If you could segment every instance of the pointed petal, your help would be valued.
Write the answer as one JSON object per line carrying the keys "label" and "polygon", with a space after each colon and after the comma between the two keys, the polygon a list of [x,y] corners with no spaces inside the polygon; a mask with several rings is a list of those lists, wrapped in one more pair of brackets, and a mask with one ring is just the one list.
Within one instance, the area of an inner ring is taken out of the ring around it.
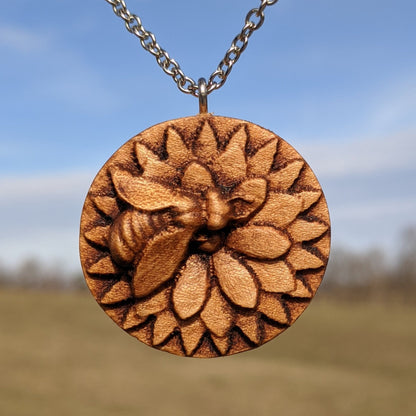
{"label": "pointed petal", "polygon": [[106,196],[96,196],[98,197],[93,197],[92,199],[96,207],[102,212],[108,216],[112,217],[113,218],[118,212],[119,211],[117,203],[115,198]]}
{"label": "pointed petal", "polygon": [[88,269],[88,273],[92,274],[105,275],[113,275],[118,273],[118,270],[114,264],[109,256],[106,256],[94,264]]}
{"label": "pointed petal", "polygon": [[214,185],[211,174],[205,167],[200,164],[196,162],[191,162],[186,168],[182,180],[182,185],[186,188],[192,191],[197,192],[202,192],[209,188],[213,187]]}
{"label": "pointed petal", "polygon": [[321,236],[325,232],[327,231],[328,227],[327,225],[322,223],[316,222],[311,222],[299,219],[295,220],[288,228],[288,230],[294,242],[299,242],[312,240]]}
{"label": "pointed petal", "polygon": [[298,194],[299,196],[302,200],[303,201],[302,206],[302,211],[306,210],[307,209],[316,202],[318,201],[322,194],[322,191],[310,191],[306,192],[302,192]]}
{"label": "pointed petal", "polygon": [[251,157],[248,162],[248,172],[254,175],[266,175],[269,173],[274,160],[275,152],[276,154],[277,139],[273,139],[266,144],[257,151],[254,156]]}
{"label": "pointed petal", "polygon": [[228,336],[222,337],[218,337],[214,334],[211,334],[212,341],[213,341],[215,345],[218,349],[220,351],[221,355],[226,355],[229,349],[230,345],[230,340]]}
{"label": "pointed petal", "polygon": [[258,279],[260,281],[261,287],[265,292],[286,293],[295,290],[295,279],[294,274],[282,260],[275,263],[267,263],[248,260],[247,262],[248,266],[252,268]]}
{"label": "pointed petal", "polygon": [[84,237],[89,241],[98,245],[106,247],[108,243],[108,239],[110,230],[110,226],[99,226],[94,228],[89,231],[85,232]]}
{"label": "pointed petal", "polygon": [[150,315],[155,314],[164,310],[168,307],[169,303],[169,298],[170,290],[166,289],[153,296],[146,300],[141,301],[137,301],[135,305],[136,312],[139,317],[146,317]]}
{"label": "pointed petal", "polygon": [[182,210],[185,210],[192,205],[192,201],[164,185],[141,177],[135,177],[126,171],[114,170],[112,176],[114,185],[120,198],[127,202],[134,207],[141,210],[151,211],[155,211],[171,207],[181,207]]}
{"label": "pointed petal", "polygon": [[181,137],[177,131],[171,128],[169,128],[167,135],[166,146],[166,150],[169,156],[168,160],[170,165],[177,167],[181,167],[191,159],[192,155],[190,151],[189,151]]}
{"label": "pointed petal", "polygon": [[209,282],[208,281],[208,275],[207,264],[202,261],[198,255],[192,255],[187,261],[185,265],[179,273],[179,277],[176,285],[173,291],[173,295],[172,299],[175,310],[181,319],[187,319],[197,313],[201,309],[206,297]]}
{"label": "pointed petal", "polygon": [[217,155],[217,143],[214,132],[208,122],[205,122],[197,139],[195,143],[194,154],[202,161],[206,163],[211,161],[215,159]]}
{"label": "pointed petal", "polygon": [[154,324],[153,333],[153,345],[157,345],[161,343],[167,339],[172,333],[178,325],[178,324],[174,316],[170,311],[166,310],[158,314],[157,318]]}
{"label": "pointed petal", "polygon": [[143,177],[150,178],[161,178],[167,180],[171,179],[175,177],[177,173],[175,168],[174,168],[164,161],[161,161],[158,156],[144,145],[138,142],[136,144],[136,153],[137,159],[140,165],[143,169]]}
{"label": "pointed petal", "polygon": [[216,159],[214,168],[221,180],[226,183],[240,181],[246,177],[247,169],[245,150],[247,136],[244,127],[241,127],[233,136],[230,140],[224,152]]}
{"label": "pointed petal", "polygon": [[222,250],[214,254],[213,259],[216,274],[222,289],[231,301],[237,305],[247,308],[252,308],[256,306],[258,292],[257,287],[253,278],[246,267],[223,250]]}
{"label": "pointed petal", "polygon": [[231,327],[233,322],[233,313],[232,309],[222,296],[218,287],[214,286],[211,291],[211,295],[205,307],[201,313],[201,318],[209,330],[217,336],[222,337],[226,335]]}
{"label": "pointed petal", "polygon": [[272,227],[268,226],[261,226],[249,225],[244,227],[238,228],[230,233],[226,243],[228,247],[232,248],[248,256],[263,259],[275,259],[286,253],[290,246],[291,242],[286,235]]}
{"label": "pointed petal", "polygon": [[260,301],[258,311],[261,312],[271,319],[280,323],[284,324],[288,324],[288,318],[285,310],[283,306],[279,300],[275,295],[268,293],[262,292],[260,296]]}
{"label": "pointed petal", "polygon": [[245,315],[237,314],[236,324],[251,341],[257,344],[260,342],[260,333],[258,319],[256,314],[249,315]]}
{"label": "pointed petal", "polygon": [[264,206],[253,219],[252,222],[263,222],[270,223],[279,228],[287,225],[293,221],[303,209],[303,202],[301,198],[295,195],[270,192],[268,198]]}
{"label": "pointed petal", "polygon": [[278,335],[282,333],[286,328],[287,327],[277,327],[268,323],[269,322],[263,321],[262,330],[262,343],[268,342],[269,341],[274,338]]}
{"label": "pointed petal", "polygon": [[266,197],[267,187],[267,182],[262,178],[256,178],[243,181],[232,193],[229,203],[231,206],[233,219],[244,219],[249,217],[264,201]]}
{"label": "pointed petal", "polygon": [[311,298],[312,296],[311,292],[309,290],[304,284],[301,280],[297,280],[296,283],[296,290],[293,291],[289,293],[291,295],[289,296],[304,298]]}
{"label": "pointed petal", "polygon": [[287,261],[291,264],[294,269],[298,270],[315,269],[320,267],[324,265],[321,259],[320,259],[308,251],[303,249],[299,246],[294,246],[290,251],[287,257]]}
{"label": "pointed petal", "polygon": [[122,306],[113,308],[114,307],[105,307],[105,305],[103,305],[104,307],[105,313],[118,325],[122,327],[126,310],[126,308]]}
{"label": "pointed petal", "polygon": [[168,231],[162,232],[154,237],[148,244],[143,251],[143,255],[137,266],[133,280],[133,289],[136,297],[142,297],[148,295],[162,284],[173,277],[176,270],[183,259],[188,248],[188,244],[194,230],[184,229],[174,229]]}
{"label": "pointed petal", "polygon": [[117,303],[123,301],[132,297],[132,293],[131,288],[129,283],[125,281],[120,281],[115,284],[112,287],[103,297],[100,301],[100,303],[105,304],[112,304]]}
{"label": "pointed petal", "polygon": [[298,177],[302,168],[303,168],[304,164],[303,160],[297,160],[290,163],[284,168],[278,171],[270,173],[268,177],[270,181],[270,188],[273,190],[280,190],[284,191],[290,188]]}
{"label": "pointed petal", "polygon": [[139,325],[144,322],[147,318],[147,316],[140,317],[138,316],[136,311],[136,307],[133,305],[129,310],[126,316],[125,316],[122,328],[126,330],[138,325]]}
{"label": "pointed petal", "polygon": [[181,330],[182,338],[186,354],[186,355],[190,356],[199,343],[202,337],[207,329],[203,323],[200,319],[196,319],[196,320],[188,324],[181,325]]}
{"label": "pointed petal", "polygon": [[151,331],[151,327],[147,325],[144,325],[144,326],[137,329],[130,330],[129,333],[131,335],[140,341],[146,344],[151,344],[151,340],[152,336]]}

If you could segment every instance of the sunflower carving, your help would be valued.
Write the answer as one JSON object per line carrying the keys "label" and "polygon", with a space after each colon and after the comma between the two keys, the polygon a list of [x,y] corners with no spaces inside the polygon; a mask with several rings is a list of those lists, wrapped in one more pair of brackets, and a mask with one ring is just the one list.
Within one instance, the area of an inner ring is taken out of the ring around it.
{"label": "sunflower carving", "polygon": [[95,179],[86,200],[81,223],[81,260],[88,285],[93,295],[111,318],[127,332],[149,345],[179,355],[202,357],[229,355],[256,347],[276,336],[292,324],[307,306],[319,286],[329,256],[329,218],[325,200],[318,182],[309,167],[294,149],[278,136],[253,124],[229,118],[201,115],[159,124],[136,136],[119,149],[104,166]]}

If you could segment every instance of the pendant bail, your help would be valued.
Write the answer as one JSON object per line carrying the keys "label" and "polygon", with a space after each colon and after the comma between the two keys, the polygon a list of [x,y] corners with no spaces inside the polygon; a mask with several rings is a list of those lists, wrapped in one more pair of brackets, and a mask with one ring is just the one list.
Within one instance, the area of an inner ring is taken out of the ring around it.
{"label": "pendant bail", "polygon": [[198,81],[198,87],[199,107],[199,113],[201,114],[206,113],[208,112],[208,108],[207,97],[208,96],[207,89],[207,84],[205,78],[200,78]]}

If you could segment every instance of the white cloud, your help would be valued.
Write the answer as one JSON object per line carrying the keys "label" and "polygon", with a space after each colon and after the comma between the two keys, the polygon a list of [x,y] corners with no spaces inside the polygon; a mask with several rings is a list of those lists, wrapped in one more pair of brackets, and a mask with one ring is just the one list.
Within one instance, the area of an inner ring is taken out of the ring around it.
{"label": "white cloud", "polygon": [[2,194],[8,197],[0,199],[0,207],[9,206],[13,204],[21,203],[30,201],[37,202],[50,198],[57,198],[72,199],[85,195],[91,182],[95,175],[89,172],[79,172],[57,172],[52,174],[48,174],[24,176],[8,176],[0,178],[0,187]]}
{"label": "white cloud", "polygon": [[3,196],[0,200],[0,216],[3,220],[0,238],[0,262],[12,266],[29,257],[37,257],[48,263],[56,261],[61,262],[72,269],[78,268],[78,239],[79,221],[83,203],[94,174],[83,172],[58,172],[50,174],[0,178],[0,188]]}
{"label": "white cloud", "polygon": [[312,167],[320,177],[335,177],[371,174],[379,172],[387,172],[410,169],[416,167],[416,130],[412,131],[407,131],[378,138],[372,137],[339,142],[319,141],[298,146],[300,152],[305,156]]}
{"label": "white cloud", "polygon": [[12,26],[0,26],[0,47],[4,47],[24,53],[37,53],[46,49],[50,43],[50,38],[38,32],[27,30],[29,29]]}
{"label": "white cloud", "polygon": [[401,198],[388,199],[373,201],[358,201],[354,204],[343,206],[338,206],[335,214],[338,221],[343,220],[349,220],[372,221],[382,219],[389,221],[400,216],[411,219],[416,211],[416,196],[405,196]]}

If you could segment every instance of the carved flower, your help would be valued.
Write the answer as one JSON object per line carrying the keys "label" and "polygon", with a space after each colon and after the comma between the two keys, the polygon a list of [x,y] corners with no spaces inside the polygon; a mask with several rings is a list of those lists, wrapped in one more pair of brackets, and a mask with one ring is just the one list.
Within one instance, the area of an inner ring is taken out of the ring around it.
{"label": "carved flower", "polygon": [[[108,290],[101,300],[103,305],[115,305],[128,299],[131,305],[123,317],[123,327],[154,346],[165,347],[173,335],[180,333],[184,355],[192,355],[209,338],[216,356],[230,353],[233,341],[232,330],[237,328],[251,346],[259,345],[267,340],[262,331],[265,322],[274,325],[277,333],[290,325],[295,318],[286,302],[287,298],[310,298],[314,293],[301,276],[303,270],[320,269],[327,261],[318,251],[304,248],[304,242],[320,238],[328,229],[328,223],[313,216],[302,215],[322,197],[320,188],[295,186],[305,163],[298,156],[279,165],[277,161],[279,139],[275,135],[255,149],[249,141],[247,125],[241,124],[222,142],[217,141],[215,129],[205,119],[194,141],[185,140],[179,131],[171,127],[167,129],[163,153],[138,139],[134,143],[134,154],[140,169],[136,171],[114,163],[109,169],[116,197],[94,196],[95,207],[113,218],[112,224],[93,228],[84,235],[88,241],[108,247],[109,255],[92,264],[88,270],[90,274],[116,274],[124,276]],[[139,335],[141,328],[153,324],[152,336]]]}

